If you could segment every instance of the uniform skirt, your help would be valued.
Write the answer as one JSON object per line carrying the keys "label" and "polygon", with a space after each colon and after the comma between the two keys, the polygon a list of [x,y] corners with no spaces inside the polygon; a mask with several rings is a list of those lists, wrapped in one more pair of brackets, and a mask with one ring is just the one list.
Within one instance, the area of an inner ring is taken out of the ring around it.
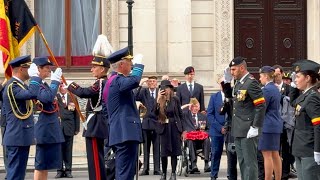
{"label": "uniform skirt", "polygon": [[59,169],[61,166],[62,160],[61,143],[55,143],[53,144],[37,144],[36,147],[35,165],[35,169],[38,170],[42,170]]}
{"label": "uniform skirt", "polygon": [[262,133],[262,134],[259,138],[258,146],[258,150],[263,151],[279,151],[280,149],[280,133]]}
{"label": "uniform skirt", "polygon": [[160,134],[161,155],[161,157],[172,156],[178,156],[182,154],[181,148],[182,144],[181,138],[181,134],[178,129],[175,122],[173,121],[171,121],[168,123],[162,125],[165,126],[164,130],[162,134]]}

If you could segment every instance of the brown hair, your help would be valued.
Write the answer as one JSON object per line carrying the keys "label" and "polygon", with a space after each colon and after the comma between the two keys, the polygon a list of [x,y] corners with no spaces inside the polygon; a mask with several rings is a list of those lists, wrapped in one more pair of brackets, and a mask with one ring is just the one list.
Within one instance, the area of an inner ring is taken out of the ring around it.
{"label": "brown hair", "polygon": [[158,116],[160,123],[165,123],[165,121],[167,118],[166,113],[166,109],[168,104],[172,99],[174,95],[174,92],[172,88],[170,88],[170,94],[168,94],[165,101],[160,101],[159,104],[159,116]]}

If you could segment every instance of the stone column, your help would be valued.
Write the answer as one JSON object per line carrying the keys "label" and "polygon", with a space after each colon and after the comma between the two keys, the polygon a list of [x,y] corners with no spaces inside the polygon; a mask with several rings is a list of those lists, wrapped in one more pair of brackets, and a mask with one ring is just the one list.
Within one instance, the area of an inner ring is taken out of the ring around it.
{"label": "stone column", "polygon": [[227,0],[214,0],[214,26],[213,30],[214,38],[214,54],[213,56],[215,64],[214,68],[214,72],[215,79],[222,76],[224,68],[228,66],[229,62],[233,59],[234,55],[234,33],[233,28],[234,24],[234,20],[233,11],[234,13],[233,5],[233,1]]}
{"label": "stone column", "polygon": [[320,45],[320,18],[319,20],[320,14],[320,1],[318,0],[308,0],[307,3],[307,58],[315,61],[320,62],[320,53],[319,49]]}
{"label": "stone column", "polygon": [[134,54],[140,53],[144,55],[143,62],[145,66],[145,72],[156,72],[156,35],[156,17],[155,0],[146,0],[140,1],[136,0],[133,6],[133,28]]}
{"label": "stone column", "polygon": [[168,30],[167,28],[168,34],[168,68],[169,72],[183,72],[184,68],[192,64],[192,55],[191,32],[191,0],[168,0]]}
{"label": "stone column", "polygon": [[118,50],[119,48],[119,13],[118,6],[119,8],[118,1],[119,0],[107,0],[105,1],[101,1],[102,5],[100,10],[102,15],[101,18],[102,26],[101,24],[102,30],[102,34],[106,35],[110,43],[114,49],[114,50]]}

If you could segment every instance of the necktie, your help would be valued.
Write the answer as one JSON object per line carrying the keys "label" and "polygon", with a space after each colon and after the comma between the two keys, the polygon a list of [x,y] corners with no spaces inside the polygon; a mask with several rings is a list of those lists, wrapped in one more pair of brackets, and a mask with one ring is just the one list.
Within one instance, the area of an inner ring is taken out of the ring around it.
{"label": "necktie", "polygon": [[65,107],[66,105],[65,95],[63,93],[61,96],[63,104],[64,104]]}
{"label": "necktie", "polygon": [[154,96],[154,92],[151,92],[151,97],[154,98],[156,98]]}
{"label": "necktie", "polygon": [[190,94],[192,94],[193,90],[192,85],[190,82],[189,87]]}
{"label": "necktie", "polygon": [[196,119],[196,115],[194,114],[192,114],[192,118],[194,126],[197,126]]}

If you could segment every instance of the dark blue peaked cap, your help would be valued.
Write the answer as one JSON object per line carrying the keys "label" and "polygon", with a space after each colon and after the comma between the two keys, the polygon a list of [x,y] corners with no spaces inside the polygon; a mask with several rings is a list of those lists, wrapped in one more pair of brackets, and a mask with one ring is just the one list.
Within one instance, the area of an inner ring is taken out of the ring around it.
{"label": "dark blue peaked cap", "polygon": [[273,67],[269,66],[262,66],[264,67],[260,68],[259,73],[268,73],[276,71],[275,70]]}
{"label": "dark blue peaked cap", "polygon": [[49,59],[47,58],[49,57],[44,57],[46,56],[42,57],[36,57],[33,59],[33,63],[34,63],[38,66],[53,65]]}
{"label": "dark blue peaked cap", "polygon": [[24,55],[26,56],[21,56],[14,59],[8,63],[11,67],[29,67],[31,64],[31,56],[29,55]]}
{"label": "dark blue peaked cap", "polygon": [[293,65],[293,67],[296,72],[300,72],[311,71],[315,73],[319,73],[319,71],[320,65],[317,63],[311,60],[300,60],[296,62]]}
{"label": "dark blue peaked cap", "polygon": [[127,47],[122,49],[121,49],[111,54],[107,59],[111,64],[115,63],[123,59],[133,59],[133,56],[130,55],[129,48]]}

